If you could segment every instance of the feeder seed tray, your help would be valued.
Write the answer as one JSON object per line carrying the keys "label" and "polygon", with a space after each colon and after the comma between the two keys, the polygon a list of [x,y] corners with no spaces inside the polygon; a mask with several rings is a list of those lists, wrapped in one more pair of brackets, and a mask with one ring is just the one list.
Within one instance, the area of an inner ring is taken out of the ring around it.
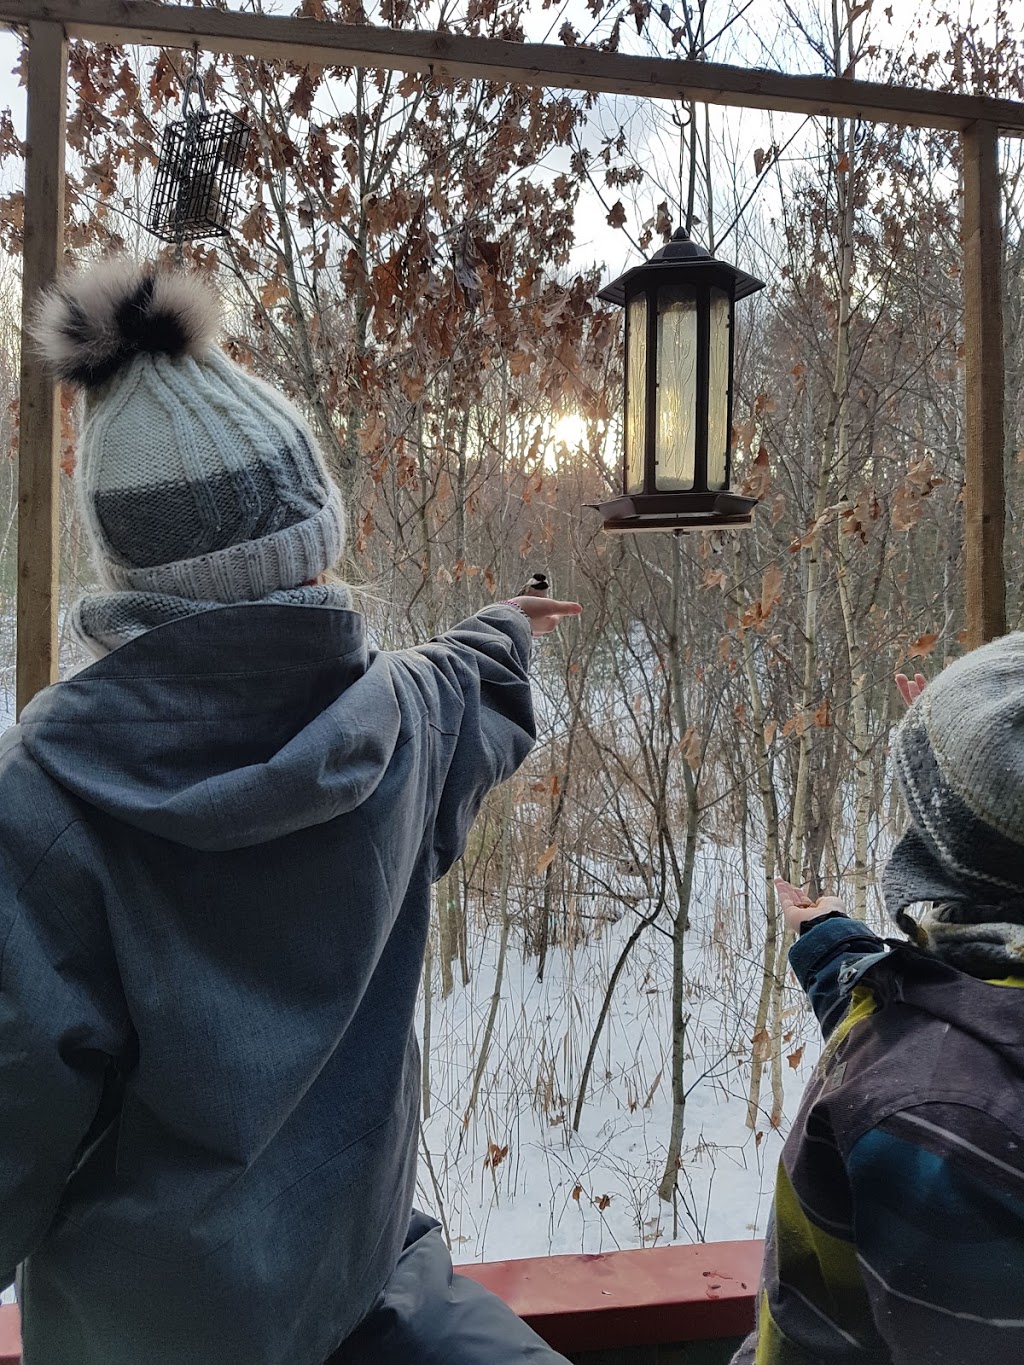
{"label": "feeder seed tray", "polygon": [[150,205],[148,227],[153,234],[167,241],[175,242],[227,235],[235,211],[244,157],[249,135],[248,125],[236,115],[224,109],[212,114],[203,111],[190,114],[165,126]]}

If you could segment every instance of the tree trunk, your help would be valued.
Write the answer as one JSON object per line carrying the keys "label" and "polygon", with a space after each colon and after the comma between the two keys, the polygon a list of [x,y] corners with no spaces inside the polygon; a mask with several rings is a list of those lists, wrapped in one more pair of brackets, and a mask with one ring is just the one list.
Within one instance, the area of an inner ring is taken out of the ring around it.
{"label": "tree trunk", "polygon": [[[747,1109],[747,1126],[754,1130],[757,1125],[764,1066],[772,1052],[764,1045],[769,1036],[768,1025],[773,1012],[772,1001],[780,993],[777,972],[777,952],[780,935],[780,919],[773,881],[780,864],[780,843],[778,811],[764,707],[755,667],[749,633],[740,627],[740,647],[751,706],[751,747],[753,751],[765,836],[762,866],[766,930],[752,1041],[751,1076]],[[741,579],[737,545],[734,551],[733,572],[734,609],[738,621],[742,613],[739,584]]]}
{"label": "tree trunk", "polygon": [[[513,859],[510,841],[506,839],[497,844],[501,861],[499,895],[500,933],[494,983],[488,1013],[481,1040],[468,1100],[463,1113],[460,1146],[468,1129],[470,1119],[476,1108],[480,1088],[486,1068],[497,1014],[501,999],[511,922],[510,891]],[[512,809],[510,788],[507,784],[503,794],[502,827],[507,830],[511,819]]]}
{"label": "tree trunk", "polygon": [[[672,944],[672,1057],[671,1086],[672,1108],[670,1134],[664,1170],[658,1192],[661,1199],[669,1203],[673,1198],[680,1168],[684,1130],[686,1095],[684,1079],[686,1032],[690,1016],[685,1009],[685,934],[689,927],[689,910],[698,842],[699,806],[698,778],[685,755],[679,759],[686,793],[686,827],[682,876],[677,867],[671,833],[666,824],[665,833],[675,876],[677,901],[673,923]],[[687,713],[683,688],[680,607],[681,544],[676,538],[673,542],[672,575],[668,650],[671,690],[671,713],[674,717],[677,740],[687,733]]]}
{"label": "tree trunk", "polygon": [[[854,850],[853,913],[866,922],[869,878],[868,856],[872,798],[872,772],[867,693],[868,682],[852,589],[854,537],[844,534],[840,525],[837,536],[839,568],[837,583],[844,627],[850,676],[854,791]],[[836,176],[838,219],[840,229],[837,338],[831,409],[834,414],[835,460],[839,499],[851,501],[849,458],[849,402],[853,268],[854,264],[854,195],[851,188],[858,171],[853,161],[856,155],[856,122],[839,119],[836,128],[836,163],[845,159],[847,172]],[[837,46],[836,65],[841,62]]]}
{"label": "tree trunk", "polygon": [[421,1112],[423,1121],[429,1120],[431,1113],[431,1087],[430,1052],[432,1039],[433,935],[432,929],[428,928],[423,974],[424,1012],[421,1046]]}

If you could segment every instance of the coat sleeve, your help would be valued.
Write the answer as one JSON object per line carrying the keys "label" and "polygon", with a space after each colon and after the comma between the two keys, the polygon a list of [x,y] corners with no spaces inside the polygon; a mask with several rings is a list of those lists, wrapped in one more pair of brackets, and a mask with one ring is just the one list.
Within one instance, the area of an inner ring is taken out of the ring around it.
{"label": "coat sleeve", "polygon": [[0,1175],[0,1289],[13,1283],[16,1267],[36,1248],[52,1222],[67,1181],[97,1122],[102,1120],[112,1069],[112,1051],[120,1049],[124,1036],[124,1019],[115,1025],[110,991],[103,985],[103,973],[76,932],[40,891],[40,871],[20,886],[0,848]]}
{"label": "coat sleeve", "polygon": [[843,980],[844,968],[867,956],[876,954],[884,949],[884,942],[860,921],[839,915],[820,920],[798,938],[790,950],[789,959],[791,967],[809,998],[826,1039],[845,1013],[850,1001],[849,991]]}
{"label": "coat sleeve", "polygon": [[487,792],[511,776],[527,757],[536,739],[536,727],[528,669],[532,638],[529,620],[512,606],[490,606],[429,643],[409,652],[419,666],[428,665],[431,680],[427,692],[431,726],[435,732],[436,810],[433,839],[435,879],[443,875],[464,850],[469,830]]}
{"label": "coat sleeve", "polygon": [[957,1360],[1024,1361],[1024,1152],[1016,1135],[993,1117],[970,1106],[956,1103],[925,1103],[891,1115],[856,1141],[847,1158],[857,1250],[877,1329],[886,1342],[893,1365],[948,1358],[950,1340],[955,1340]]}

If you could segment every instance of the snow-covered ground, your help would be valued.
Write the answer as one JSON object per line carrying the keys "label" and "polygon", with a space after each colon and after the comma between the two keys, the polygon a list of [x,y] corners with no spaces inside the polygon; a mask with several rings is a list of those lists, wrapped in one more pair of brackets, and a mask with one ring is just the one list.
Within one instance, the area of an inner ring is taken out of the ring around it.
{"label": "snow-covered ground", "polygon": [[[608,923],[580,947],[550,954],[543,983],[536,980],[536,964],[510,948],[491,1047],[476,1110],[466,1122],[465,1112],[494,985],[498,927],[471,928],[471,980],[442,1001],[433,982],[430,1059],[431,1115],[424,1125],[419,1199],[446,1223],[456,1260],[497,1259],[566,1252],[592,1252],[676,1241],[743,1239],[763,1234],[784,1127],[775,1132],[764,1114],[755,1134],[746,1125],[753,1015],[760,975],[757,953],[740,946],[739,910],[729,897],[734,871],[709,849],[699,868],[697,900],[687,941],[687,1106],[678,1209],[657,1198],[670,1126],[671,944],[666,935],[647,930],[619,981],[600,1045],[578,1135],[570,1130],[580,1075],[611,969],[635,921]],[[814,1023],[795,987],[786,1003],[786,1113],[791,1115],[819,1049]]]}

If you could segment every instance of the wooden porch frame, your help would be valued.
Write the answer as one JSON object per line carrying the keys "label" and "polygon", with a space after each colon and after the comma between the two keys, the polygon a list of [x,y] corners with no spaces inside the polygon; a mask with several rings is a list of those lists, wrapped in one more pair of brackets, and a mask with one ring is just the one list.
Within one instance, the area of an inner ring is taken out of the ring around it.
{"label": "wooden porch frame", "polygon": [[16,701],[18,714],[40,689],[56,679],[59,554],[59,386],[45,373],[28,340],[28,325],[38,292],[52,281],[63,260],[65,180],[64,169],[68,41],[60,24],[33,22],[29,27],[28,61],[27,148],[24,195],[22,320],[19,425],[17,591],[17,660]]}
{"label": "wooden porch frame", "polygon": [[[513,43],[453,34],[343,25],[313,20],[156,4],[148,0],[0,0],[0,24],[19,28],[29,39],[28,143],[24,213],[23,318],[27,319],[40,290],[52,281],[62,260],[67,39],[188,47],[323,66],[360,66],[660,99],[692,99],[707,103],[958,131],[962,138],[966,417],[965,490],[967,641],[972,647],[1005,631],[1003,432],[1002,246],[997,155],[999,136],[1024,136],[1024,102],[825,77],[803,76],[716,64],[630,56],[581,47]],[[19,482],[17,711],[57,677],[57,460],[59,413],[56,386],[42,374],[23,333]]]}

